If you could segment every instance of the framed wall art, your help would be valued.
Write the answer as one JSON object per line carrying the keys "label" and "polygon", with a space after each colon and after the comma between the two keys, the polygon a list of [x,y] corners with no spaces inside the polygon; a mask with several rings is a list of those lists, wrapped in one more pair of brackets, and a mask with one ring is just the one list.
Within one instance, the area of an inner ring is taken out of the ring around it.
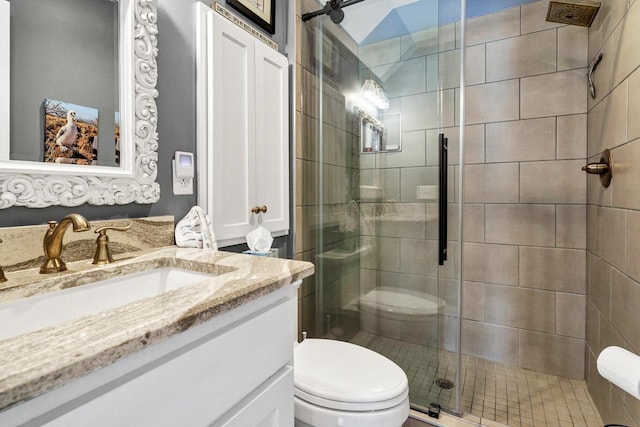
{"label": "framed wall art", "polygon": [[275,0],[227,0],[227,3],[247,17],[261,28],[271,34],[275,34]]}
{"label": "framed wall art", "polygon": [[45,129],[44,130],[44,163],[56,163],[90,165],[97,165],[98,141],[98,109],[51,99],[45,99],[43,103]]}

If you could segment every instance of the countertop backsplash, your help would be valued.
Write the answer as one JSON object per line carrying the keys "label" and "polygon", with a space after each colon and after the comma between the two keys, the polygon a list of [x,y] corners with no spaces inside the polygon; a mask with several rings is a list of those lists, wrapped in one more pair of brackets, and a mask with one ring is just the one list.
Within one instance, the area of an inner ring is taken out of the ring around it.
{"label": "countertop backsplash", "polygon": [[[63,249],[61,258],[66,262],[70,262],[93,258],[95,251],[98,234],[93,232],[96,228],[104,226],[125,226],[131,222],[131,228],[124,232],[111,230],[108,234],[110,241],[110,248],[113,255],[174,245],[174,216],[158,216],[156,217],[137,218],[131,219],[127,218],[110,220],[90,221],[91,230],[86,232],[73,232],[72,226],[66,232],[63,241]],[[7,272],[39,267],[44,260],[43,239],[49,224],[43,224],[34,226],[12,227],[0,228],[0,238],[3,242],[0,246],[0,266]],[[63,218],[55,218],[58,222]]]}

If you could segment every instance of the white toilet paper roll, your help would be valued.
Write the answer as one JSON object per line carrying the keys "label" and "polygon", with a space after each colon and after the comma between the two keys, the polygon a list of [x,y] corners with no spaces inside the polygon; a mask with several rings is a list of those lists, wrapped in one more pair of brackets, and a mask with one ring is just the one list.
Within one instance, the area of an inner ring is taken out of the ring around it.
{"label": "white toilet paper roll", "polygon": [[640,356],[619,347],[613,346],[604,349],[597,358],[597,368],[600,375],[633,396],[637,399],[640,399]]}

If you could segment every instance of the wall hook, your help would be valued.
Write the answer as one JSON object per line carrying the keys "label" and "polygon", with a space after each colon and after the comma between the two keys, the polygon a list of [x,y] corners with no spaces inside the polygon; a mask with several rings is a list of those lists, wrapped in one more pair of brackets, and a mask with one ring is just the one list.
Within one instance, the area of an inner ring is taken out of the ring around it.
{"label": "wall hook", "polygon": [[596,97],[596,92],[595,85],[593,79],[593,74],[597,66],[600,62],[602,60],[603,54],[599,53],[589,66],[588,75],[588,82],[590,94],[593,99],[597,98]]}
{"label": "wall hook", "polygon": [[605,149],[602,153],[599,162],[590,163],[581,168],[582,170],[590,174],[596,174],[600,175],[600,180],[602,185],[606,188],[608,188],[611,182],[613,171],[613,162],[610,151],[609,149]]}

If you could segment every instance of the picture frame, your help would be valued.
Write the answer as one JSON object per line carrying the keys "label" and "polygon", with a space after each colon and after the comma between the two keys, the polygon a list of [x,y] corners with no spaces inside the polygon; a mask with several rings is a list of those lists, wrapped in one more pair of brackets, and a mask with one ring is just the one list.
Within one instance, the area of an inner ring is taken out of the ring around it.
{"label": "picture frame", "polygon": [[261,28],[271,34],[275,34],[275,0],[227,0],[227,4],[240,12]]}
{"label": "picture frame", "polygon": [[98,109],[63,101],[46,98],[43,102],[43,113],[44,133],[43,137],[44,155],[43,161],[47,163],[62,164],[97,165],[98,151],[99,113]]}

